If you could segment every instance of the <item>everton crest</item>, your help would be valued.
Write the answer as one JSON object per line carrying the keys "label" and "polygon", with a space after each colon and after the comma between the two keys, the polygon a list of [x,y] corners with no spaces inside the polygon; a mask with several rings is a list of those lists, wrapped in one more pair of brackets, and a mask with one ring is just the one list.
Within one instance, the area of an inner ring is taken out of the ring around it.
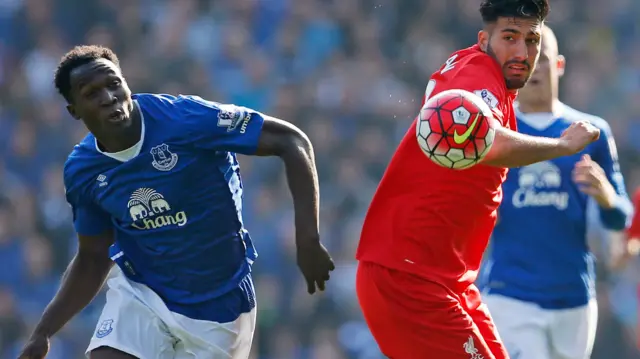
{"label": "everton crest", "polygon": [[155,169],[162,171],[168,171],[174,168],[178,160],[178,155],[170,151],[168,145],[163,143],[163,144],[153,147],[150,151],[151,155],[153,156],[153,160],[152,164]]}
{"label": "everton crest", "polygon": [[101,322],[96,331],[95,336],[98,338],[103,338],[110,334],[113,330],[112,323],[113,325],[114,320],[110,319]]}

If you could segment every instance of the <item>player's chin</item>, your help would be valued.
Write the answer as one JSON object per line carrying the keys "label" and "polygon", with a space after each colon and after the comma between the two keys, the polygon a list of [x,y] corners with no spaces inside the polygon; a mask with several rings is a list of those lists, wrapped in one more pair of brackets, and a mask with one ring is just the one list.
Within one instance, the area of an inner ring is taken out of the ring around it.
{"label": "player's chin", "polygon": [[512,90],[518,90],[524,87],[529,79],[528,77],[509,77],[511,78],[506,78],[506,83],[507,89]]}

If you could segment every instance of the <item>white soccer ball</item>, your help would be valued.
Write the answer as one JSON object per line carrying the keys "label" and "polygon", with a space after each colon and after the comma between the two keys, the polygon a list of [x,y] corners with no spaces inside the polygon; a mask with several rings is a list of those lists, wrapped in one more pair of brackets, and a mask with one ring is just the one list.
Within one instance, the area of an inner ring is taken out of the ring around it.
{"label": "white soccer ball", "polygon": [[468,91],[462,90],[447,90],[429,98],[421,110],[416,125],[416,137],[420,148],[432,161],[441,166],[453,169],[463,169],[471,167],[480,162],[490,150],[495,137],[495,129],[493,125],[493,117],[489,106],[478,96]]}

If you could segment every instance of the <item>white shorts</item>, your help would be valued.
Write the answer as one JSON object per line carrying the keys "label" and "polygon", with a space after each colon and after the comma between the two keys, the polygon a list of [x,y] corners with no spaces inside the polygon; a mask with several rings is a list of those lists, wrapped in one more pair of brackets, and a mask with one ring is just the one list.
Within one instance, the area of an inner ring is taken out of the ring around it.
{"label": "white shorts", "polygon": [[141,359],[193,359],[197,358],[218,359],[245,359],[249,357],[256,319],[256,309],[242,315],[232,323],[219,323],[192,319],[169,310],[159,296],[146,286],[129,280],[115,266],[108,280],[107,300],[86,353],[88,358],[91,351],[102,346],[112,347]]}
{"label": "white shorts", "polygon": [[591,300],[587,305],[577,308],[554,310],[544,309],[533,303],[526,302],[496,294],[488,294],[483,297],[483,301],[488,307],[498,331],[512,359],[586,359],[590,357],[596,334],[598,309],[596,299]]}

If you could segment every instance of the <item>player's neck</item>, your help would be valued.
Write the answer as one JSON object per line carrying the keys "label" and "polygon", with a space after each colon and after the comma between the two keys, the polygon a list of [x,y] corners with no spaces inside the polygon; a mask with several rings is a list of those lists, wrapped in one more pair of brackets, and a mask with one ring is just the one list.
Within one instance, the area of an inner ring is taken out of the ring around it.
{"label": "player's neck", "polygon": [[553,113],[557,106],[558,100],[553,100],[549,102],[530,103],[524,102],[519,102],[518,107],[519,111],[523,113]]}
{"label": "player's neck", "polygon": [[98,145],[103,152],[112,153],[116,153],[130,148],[137,144],[140,141],[142,132],[142,121],[140,111],[137,102],[133,101],[133,109],[130,114],[131,125],[123,130],[115,136],[112,134],[100,136],[100,135],[94,133],[98,143]]}

